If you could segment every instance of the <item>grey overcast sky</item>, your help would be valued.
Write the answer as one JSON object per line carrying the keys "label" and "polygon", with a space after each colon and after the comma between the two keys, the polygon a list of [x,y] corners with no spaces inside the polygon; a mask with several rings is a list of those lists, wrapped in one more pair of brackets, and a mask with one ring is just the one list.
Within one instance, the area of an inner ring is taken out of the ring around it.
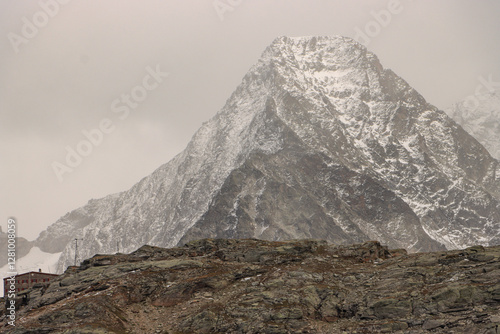
{"label": "grey overcast sky", "polygon": [[[481,77],[500,82],[500,2],[496,0],[245,0],[56,0],[22,1],[0,0],[0,142],[1,226],[5,229],[8,217],[13,216],[18,219],[19,235],[31,239],[65,213],[85,204],[89,200],[127,189],[181,151],[197,129],[220,109],[247,71],[258,59],[263,50],[278,36],[342,35],[353,37],[361,30],[368,38],[358,38],[378,55],[383,65],[394,70],[437,107],[444,108],[474,93]],[[94,137],[95,146],[79,148],[89,154],[70,172],[65,169],[60,182],[53,168],[54,162],[66,164],[67,147],[75,150],[85,137],[82,133],[101,126],[110,133]],[[139,102],[120,100],[123,94],[132,94]],[[155,80],[147,75],[158,70],[163,73]]]}

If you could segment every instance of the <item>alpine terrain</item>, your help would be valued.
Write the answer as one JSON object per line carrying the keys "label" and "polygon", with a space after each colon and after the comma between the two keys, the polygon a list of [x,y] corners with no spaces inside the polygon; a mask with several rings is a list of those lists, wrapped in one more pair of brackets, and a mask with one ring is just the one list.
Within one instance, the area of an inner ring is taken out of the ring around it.
{"label": "alpine terrain", "polygon": [[78,259],[88,258],[97,253],[115,253],[118,242],[120,251],[130,252],[146,244],[165,247],[183,245],[190,240],[205,238],[253,238],[271,240],[317,238],[336,244],[349,244],[377,240],[391,248],[403,248],[411,252],[464,248],[478,244],[488,246],[500,244],[500,165],[481,144],[442,111],[431,105],[405,81],[390,70],[383,67],[376,56],[354,40],[342,37],[279,37],[268,47],[218,113],[198,130],[185,150],[127,191],[96,200],[63,216],[39,236],[34,244],[45,252],[62,252],[59,264],[60,273],[74,261],[74,238],[80,238]]}
{"label": "alpine terrain", "polygon": [[8,324],[9,312],[0,298],[0,332],[12,334],[112,334],[125,333],[198,334],[221,333],[244,334],[345,334],[349,333],[462,334],[497,334],[500,324],[500,246],[490,247],[475,246],[460,250],[408,254],[403,250],[391,250],[375,241],[352,245],[332,245],[320,240],[271,241],[250,239],[203,239],[190,242],[182,247],[165,249],[146,245],[130,254],[97,255],[82,262],[80,266],[68,268],[64,274],[48,282],[40,282],[16,296],[18,306],[16,327]]}

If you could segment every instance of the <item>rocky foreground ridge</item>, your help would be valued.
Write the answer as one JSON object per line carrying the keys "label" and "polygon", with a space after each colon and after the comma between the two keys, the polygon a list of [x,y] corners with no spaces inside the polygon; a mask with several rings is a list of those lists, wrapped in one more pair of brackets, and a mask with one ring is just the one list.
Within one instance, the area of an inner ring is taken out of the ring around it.
{"label": "rocky foreground ridge", "polygon": [[98,255],[81,263],[78,268],[71,268],[49,285],[38,284],[31,292],[29,303],[18,311],[18,320],[15,330],[2,323],[0,331],[11,333],[265,333],[498,333],[500,321],[500,246],[484,248],[479,245],[462,250],[409,254],[402,250],[390,250],[376,242],[347,246],[328,245],[325,241],[309,240],[278,242],[255,240],[205,239],[191,242],[182,247],[168,249],[145,246],[130,254]]}

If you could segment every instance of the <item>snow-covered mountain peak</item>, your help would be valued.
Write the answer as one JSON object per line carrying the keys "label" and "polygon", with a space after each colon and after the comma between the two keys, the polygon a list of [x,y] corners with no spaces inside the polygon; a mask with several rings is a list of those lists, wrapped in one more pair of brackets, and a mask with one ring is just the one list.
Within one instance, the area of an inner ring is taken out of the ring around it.
{"label": "snow-covered mountain peak", "polygon": [[[273,83],[279,85],[293,95],[315,95],[318,100],[326,98],[332,103],[349,103],[353,101],[372,102],[396,102],[402,105],[417,107],[419,109],[425,108],[436,109],[426,103],[428,102],[406,82],[389,69],[384,69],[377,56],[353,39],[339,36],[329,37],[279,37],[265,50],[259,62],[249,73],[266,72],[268,76],[274,79]],[[384,111],[392,109],[388,106]]]}
{"label": "snow-covered mountain peak", "polygon": [[296,238],[324,238],[337,243],[346,243],[377,239],[395,248],[403,247],[411,251],[434,250],[444,247],[456,248],[478,243],[491,244],[500,241],[500,166],[481,146],[443,112],[431,105],[405,81],[381,65],[377,57],[356,41],[343,37],[278,37],[265,51],[218,113],[198,130],[184,151],[127,191],[91,202],[58,220],[36,242],[43,251],[58,252],[63,250],[59,270],[74,260],[74,248],[69,243],[53,248],[57,243],[81,236],[81,257],[113,251],[118,243],[121,251],[131,251],[145,244],[172,246],[196,238],[260,238],[278,240]]}
{"label": "snow-covered mountain peak", "polygon": [[359,56],[367,53],[366,47],[354,40],[350,38],[339,36],[323,36],[291,37],[283,36],[275,39],[266,49],[262,54],[262,58],[269,58],[278,57],[284,61],[288,60],[285,55],[289,56],[293,55],[299,60],[304,63],[308,62],[312,64],[316,62],[333,65],[348,62],[355,64]]}
{"label": "snow-covered mountain peak", "polygon": [[298,37],[294,38],[280,37],[275,40],[265,51],[261,57],[261,61],[270,65],[283,79],[289,88],[296,86],[299,90],[308,89],[320,85],[326,93],[333,90],[338,82],[342,83],[350,88],[359,86],[355,81],[360,79],[359,76],[364,74],[364,69],[372,63],[376,66],[381,67],[376,57],[367,51],[365,47],[351,39],[343,37]]}

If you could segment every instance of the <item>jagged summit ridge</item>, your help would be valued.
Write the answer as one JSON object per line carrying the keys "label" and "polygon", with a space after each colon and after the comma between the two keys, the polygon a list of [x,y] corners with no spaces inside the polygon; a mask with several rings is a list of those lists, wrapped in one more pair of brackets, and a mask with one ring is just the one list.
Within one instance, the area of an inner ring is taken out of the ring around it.
{"label": "jagged summit ridge", "polygon": [[[324,238],[336,243],[350,243],[377,239],[393,248],[405,248],[411,251],[437,250],[443,247],[460,248],[479,243],[486,245],[500,243],[500,166],[484,148],[443,112],[431,105],[405,81],[381,65],[377,57],[357,42],[343,37],[315,37],[299,38],[279,37],[266,49],[219,112],[199,129],[184,151],[127,191],[92,202],[62,218],[47,230],[69,231],[57,233],[59,240],[83,237],[82,257],[115,250],[117,241],[123,251],[131,251],[145,244],[169,247],[196,238],[212,237],[255,238],[278,240],[297,238]],[[74,259],[73,248],[68,243],[61,258],[61,270]],[[36,241],[43,250],[55,239],[48,231]]]}

